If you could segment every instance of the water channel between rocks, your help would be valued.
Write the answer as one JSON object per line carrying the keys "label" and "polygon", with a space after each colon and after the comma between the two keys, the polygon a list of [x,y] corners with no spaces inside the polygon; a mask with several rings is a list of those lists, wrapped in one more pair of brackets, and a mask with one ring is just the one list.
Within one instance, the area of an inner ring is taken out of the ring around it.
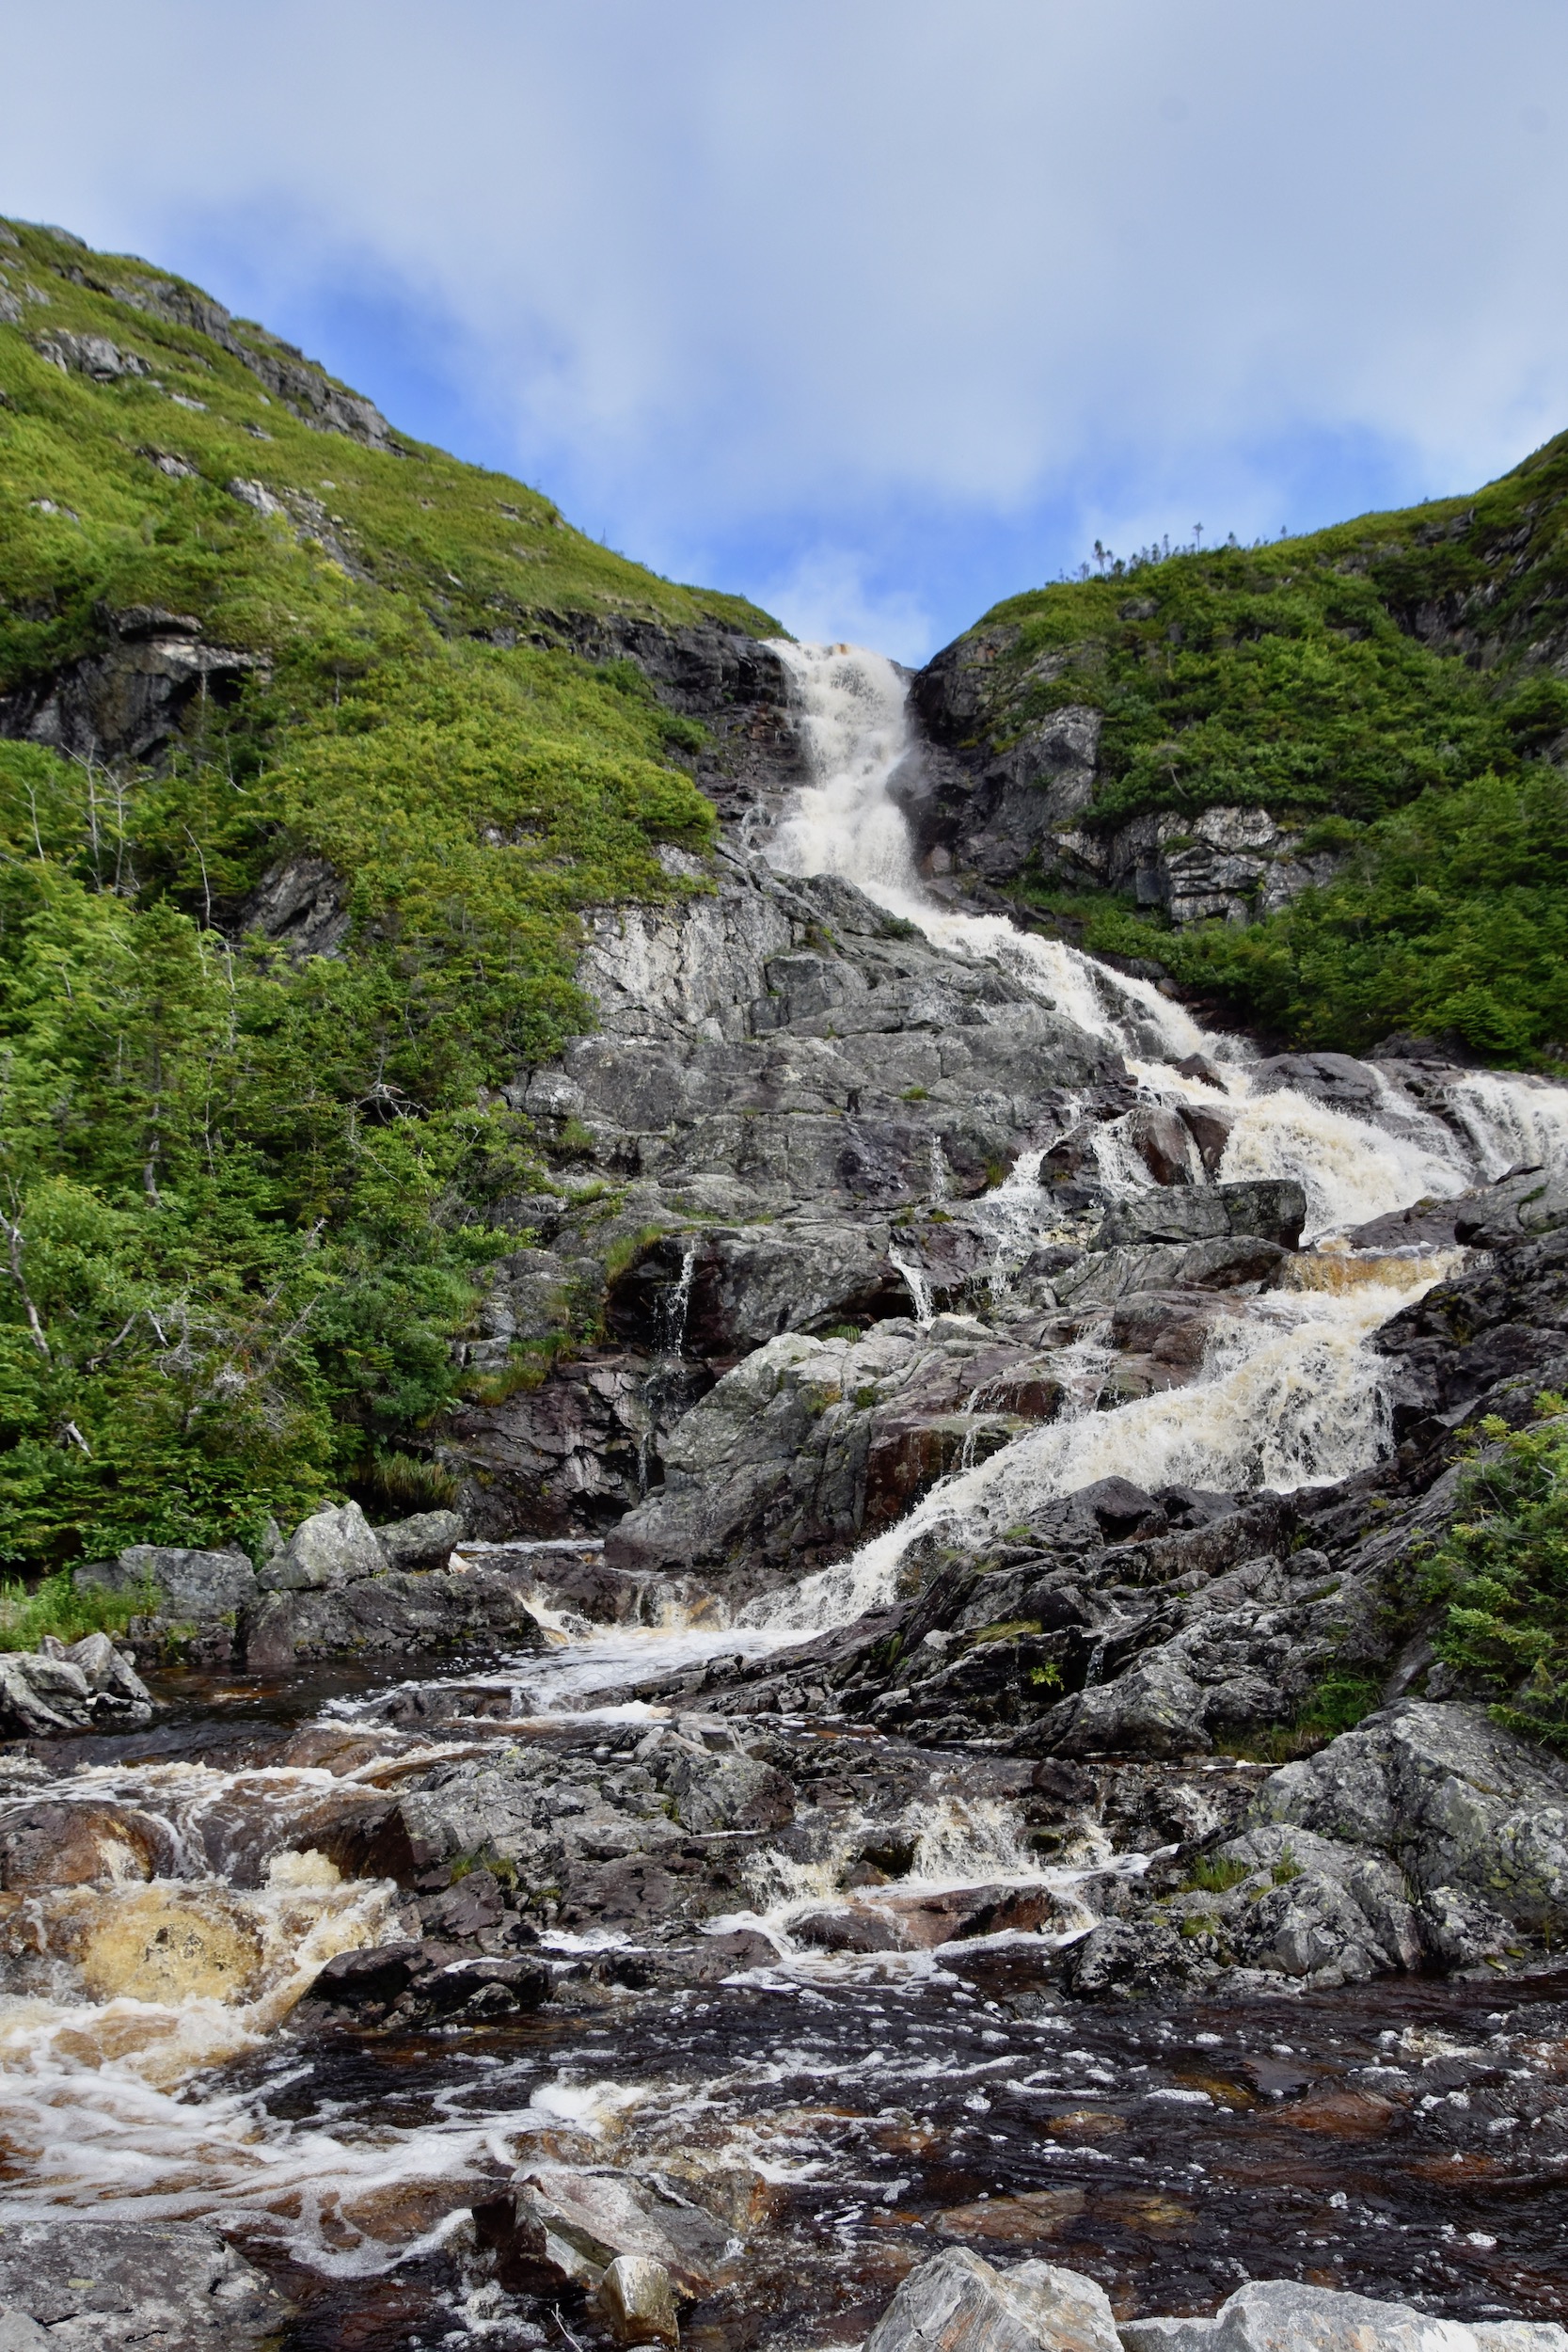
{"label": "water channel between rocks", "polygon": [[[844,1798],[840,1843],[735,1836],[734,1901],[697,1933],[743,1939],[705,1981],[675,1982],[624,1921],[565,1918],[529,1944],[556,1978],[550,2004],[522,2020],[364,2035],[295,2033],[293,2004],[333,1954],[420,1931],[407,1895],[344,1830],[436,1761],[459,1769],[519,1742],[627,1780],[661,1725],[722,1755],[734,1729],[658,1685],[716,1659],[762,1658],[888,1601],[918,1540],[993,1541],[1032,1508],[1111,1474],[1146,1486],[1285,1491],[1368,1466],[1388,1443],[1373,1330],[1461,1261],[1452,1248],[1347,1248],[1344,1232],[1426,1197],[1451,1197],[1523,1160],[1568,1161],[1568,1094],[1478,1073],[1454,1080],[1443,1118],[1393,1101],[1378,1124],[1282,1089],[1253,1095],[1247,1047],[1206,1031],[1154,986],[924,894],[889,783],[907,747],[901,681],[873,656],[787,648],[817,775],[770,848],[784,873],[839,873],[956,959],[996,963],[1090,1034],[1117,1045],[1150,1103],[1212,1104],[1227,1116],[1222,1179],[1296,1178],[1309,1203],[1296,1285],[1246,1297],[1215,1329],[1196,1380],[1102,1410],[1095,1334],[1080,1343],[1063,1414],[952,1473],[855,1555],[750,1602],[735,1623],[582,1632],[482,1672],[386,1679],[360,1669],[282,1682],[166,1675],[159,1728],[0,1757],[0,1799],[102,1804],[148,1842],[108,1889],[63,1846],[54,1884],[1,1898],[8,1990],[0,2003],[5,2210],[214,2219],[294,2298],[296,2344],[538,2344],[560,2325],[492,2277],[471,2218],[525,2161],[626,2167],[694,2191],[734,2224],[732,2258],[682,2324],[689,2344],[844,2344],[857,2341],[910,2265],[947,2242],[1009,2260],[1036,2251],[1100,2276],[1122,2312],[1211,2308],[1244,2276],[1299,2276],[1465,2315],[1568,2313],[1560,2157],[1542,2154],[1568,2069],[1568,1979],[1440,1984],[1412,1978],[1297,1997],[1092,2010],[1063,1998],[1043,1964],[1147,1859],[1087,1824],[1042,1856],[1006,1772],[982,1750],[918,1749],[844,1722],[781,1721],[777,1740]],[[1037,1152],[985,1197],[996,1286],[1056,1233]],[[819,1927],[835,1906],[929,1923],[905,1948],[843,1950]],[[1148,1170],[1106,1130],[1100,1177],[1113,1197],[1148,1186]],[[900,1861],[855,1880],[847,1861],[884,1830]],[[910,1270],[916,1321],[933,1318]]]}

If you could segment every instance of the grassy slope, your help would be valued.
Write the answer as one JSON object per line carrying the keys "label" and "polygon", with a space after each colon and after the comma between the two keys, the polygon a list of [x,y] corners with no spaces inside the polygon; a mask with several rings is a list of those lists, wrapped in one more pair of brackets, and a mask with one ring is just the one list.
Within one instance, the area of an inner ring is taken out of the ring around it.
{"label": "grassy slope", "polygon": [[1188,553],[1012,598],[987,615],[976,630],[1004,637],[979,733],[999,748],[1053,707],[1086,701],[1105,713],[1101,781],[1090,820],[1108,827],[1145,812],[1188,814],[1214,804],[1259,804],[1346,855],[1339,882],[1243,932],[1216,925],[1175,938],[1121,904],[1033,897],[1086,925],[1091,944],[1160,956],[1186,981],[1218,990],[1238,1009],[1296,1041],[1360,1048],[1395,1027],[1451,1033],[1503,1061],[1543,1057],[1568,1041],[1568,801],[1559,763],[1568,749],[1568,435],[1474,497],[1379,516],[1266,548]]}
{"label": "grassy slope", "polygon": [[[258,658],[238,702],[198,701],[171,758],[114,777],[29,745],[0,742],[0,1559],[44,1566],[135,1540],[217,1541],[351,1488],[382,1506],[438,1499],[424,1436],[455,1391],[448,1341],[470,1311],[476,1269],[515,1239],[499,1203],[552,1181],[536,1139],[494,1089],[587,1018],[571,980],[581,906],[671,892],[657,849],[709,840],[712,811],[673,758],[692,730],[661,711],[633,668],[515,641],[535,614],[611,611],[773,633],[777,625],[742,601],[672,585],[577,533],[537,492],[396,437],[386,450],[309,425],[277,387],[289,352],[161,274],[14,223],[0,254],[0,694],[104,645],[107,613],[150,605],[199,619],[205,640]],[[322,854],[347,879],[354,926],[346,954],[294,965],[235,920],[246,896],[280,857]],[[150,371],[102,383],[51,364],[34,345],[58,332],[105,337]],[[274,392],[222,342],[232,335],[274,367]],[[226,485],[260,482],[277,510],[259,514]]]}

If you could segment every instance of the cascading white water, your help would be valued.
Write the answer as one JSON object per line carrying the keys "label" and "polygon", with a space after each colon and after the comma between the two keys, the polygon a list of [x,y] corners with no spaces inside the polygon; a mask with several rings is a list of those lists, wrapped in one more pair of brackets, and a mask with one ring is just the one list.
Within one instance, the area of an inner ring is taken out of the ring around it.
{"label": "cascading white water", "polygon": [[[1291,1088],[1255,1089],[1245,1042],[1212,1033],[1148,982],[1110,971],[1066,945],[1022,932],[1004,917],[961,915],[936,905],[919,883],[908,825],[888,787],[912,747],[903,678],[883,658],[850,648],[778,646],[795,680],[815,780],[776,833],[769,855],[782,871],[841,876],[921,930],[933,946],[969,961],[993,961],[1080,1028],[1118,1047],[1151,1102],[1212,1104],[1230,1121],[1219,1179],[1294,1178],[1307,1195],[1307,1240],[1336,1234],[1426,1198],[1452,1197],[1522,1161],[1568,1165],[1568,1090],[1526,1078],[1478,1073],[1449,1082],[1449,1124],[1386,1089],[1376,1119],[1349,1116]],[[984,1463],[943,1480],[904,1521],[847,1560],[744,1611],[741,1622],[805,1632],[846,1621],[891,1598],[908,1546],[935,1526],[979,1543],[1047,1501],[1115,1471],[1145,1484],[1287,1487],[1340,1477],[1376,1458],[1386,1436],[1377,1365],[1362,1343],[1384,1320],[1458,1263],[1451,1253],[1361,1269],[1363,1278],[1283,1294],[1217,1332],[1197,1382],[1104,1413],[1084,1410],[1023,1437]],[[1053,1210],[1036,1183],[1037,1156],[991,1197],[1000,1266],[1016,1257],[1033,1208],[1037,1240],[1046,1239]],[[1148,1186],[1150,1173],[1113,1125],[1093,1138],[1102,1184],[1116,1195]],[[1182,1073],[1172,1065],[1200,1054],[1212,1074]]]}

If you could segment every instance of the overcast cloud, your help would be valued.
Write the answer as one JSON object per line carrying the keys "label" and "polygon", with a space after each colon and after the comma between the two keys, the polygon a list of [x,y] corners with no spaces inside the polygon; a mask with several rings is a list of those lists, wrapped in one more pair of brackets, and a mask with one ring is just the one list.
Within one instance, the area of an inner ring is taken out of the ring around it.
{"label": "overcast cloud", "polygon": [[1003,596],[1076,564],[1097,535],[1121,549],[1160,533],[1270,534],[1480,483],[1568,423],[1568,12],[1559,0],[310,0],[55,1],[4,8],[8,105],[0,207],[172,265],[308,347],[412,430],[546,486],[579,524],[667,573],[751,593],[802,633],[849,635],[918,659]]}

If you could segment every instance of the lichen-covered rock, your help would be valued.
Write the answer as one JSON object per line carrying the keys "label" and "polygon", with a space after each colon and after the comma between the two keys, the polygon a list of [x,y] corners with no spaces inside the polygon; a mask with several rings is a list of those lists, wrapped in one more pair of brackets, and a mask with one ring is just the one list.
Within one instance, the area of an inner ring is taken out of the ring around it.
{"label": "lichen-covered rock", "polygon": [[1433,2352],[1440,2343],[1443,2352],[1568,2352],[1568,2331],[1552,2323],[1434,2321],[1429,2313],[1405,2305],[1292,2280],[1252,2281],[1234,2292],[1212,2317],[1152,2318],[1122,2323],[1120,2337],[1126,2352]]}
{"label": "lichen-covered rock", "polygon": [[444,1567],[465,1534],[463,1514],[449,1510],[438,1510],[417,1515],[375,1528],[372,1532],[388,1565],[394,1569],[413,1570]]}
{"label": "lichen-covered rock", "polygon": [[998,2269],[966,2249],[952,2249],[911,2270],[866,2340],[865,2352],[1121,2352],[1115,2319],[1105,2292],[1091,2279],[1041,2262],[1030,2262]]}
{"label": "lichen-covered rock", "polygon": [[264,1589],[277,1591],[326,1591],[385,1573],[389,1563],[357,1503],[320,1509],[299,1525],[280,1555],[267,1563],[259,1580]]}
{"label": "lichen-covered rock", "polygon": [[1480,1707],[1403,1700],[1341,1735],[1312,1757],[1281,1768],[1260,1788],[1255,1808],[1258,1820],[1292,1824],[1393,1856],[1419,1890],[1462,1889],[1513,1920],[1556,1930],[1568,1923],[1568,1764],[1502,1730]]}
{"label": "lichen-covered rock", "polygon": [[9,2218],[0,2228],[0,2310],[21,2313],[40,2328],[55,2352],[140,2352],[150,2344],[163,2352],[246,2352],[281,2329],[289,2309],[267,2282],[208,2226],[171,2222],[101,2222],[74,2213],[55,2218]]}

